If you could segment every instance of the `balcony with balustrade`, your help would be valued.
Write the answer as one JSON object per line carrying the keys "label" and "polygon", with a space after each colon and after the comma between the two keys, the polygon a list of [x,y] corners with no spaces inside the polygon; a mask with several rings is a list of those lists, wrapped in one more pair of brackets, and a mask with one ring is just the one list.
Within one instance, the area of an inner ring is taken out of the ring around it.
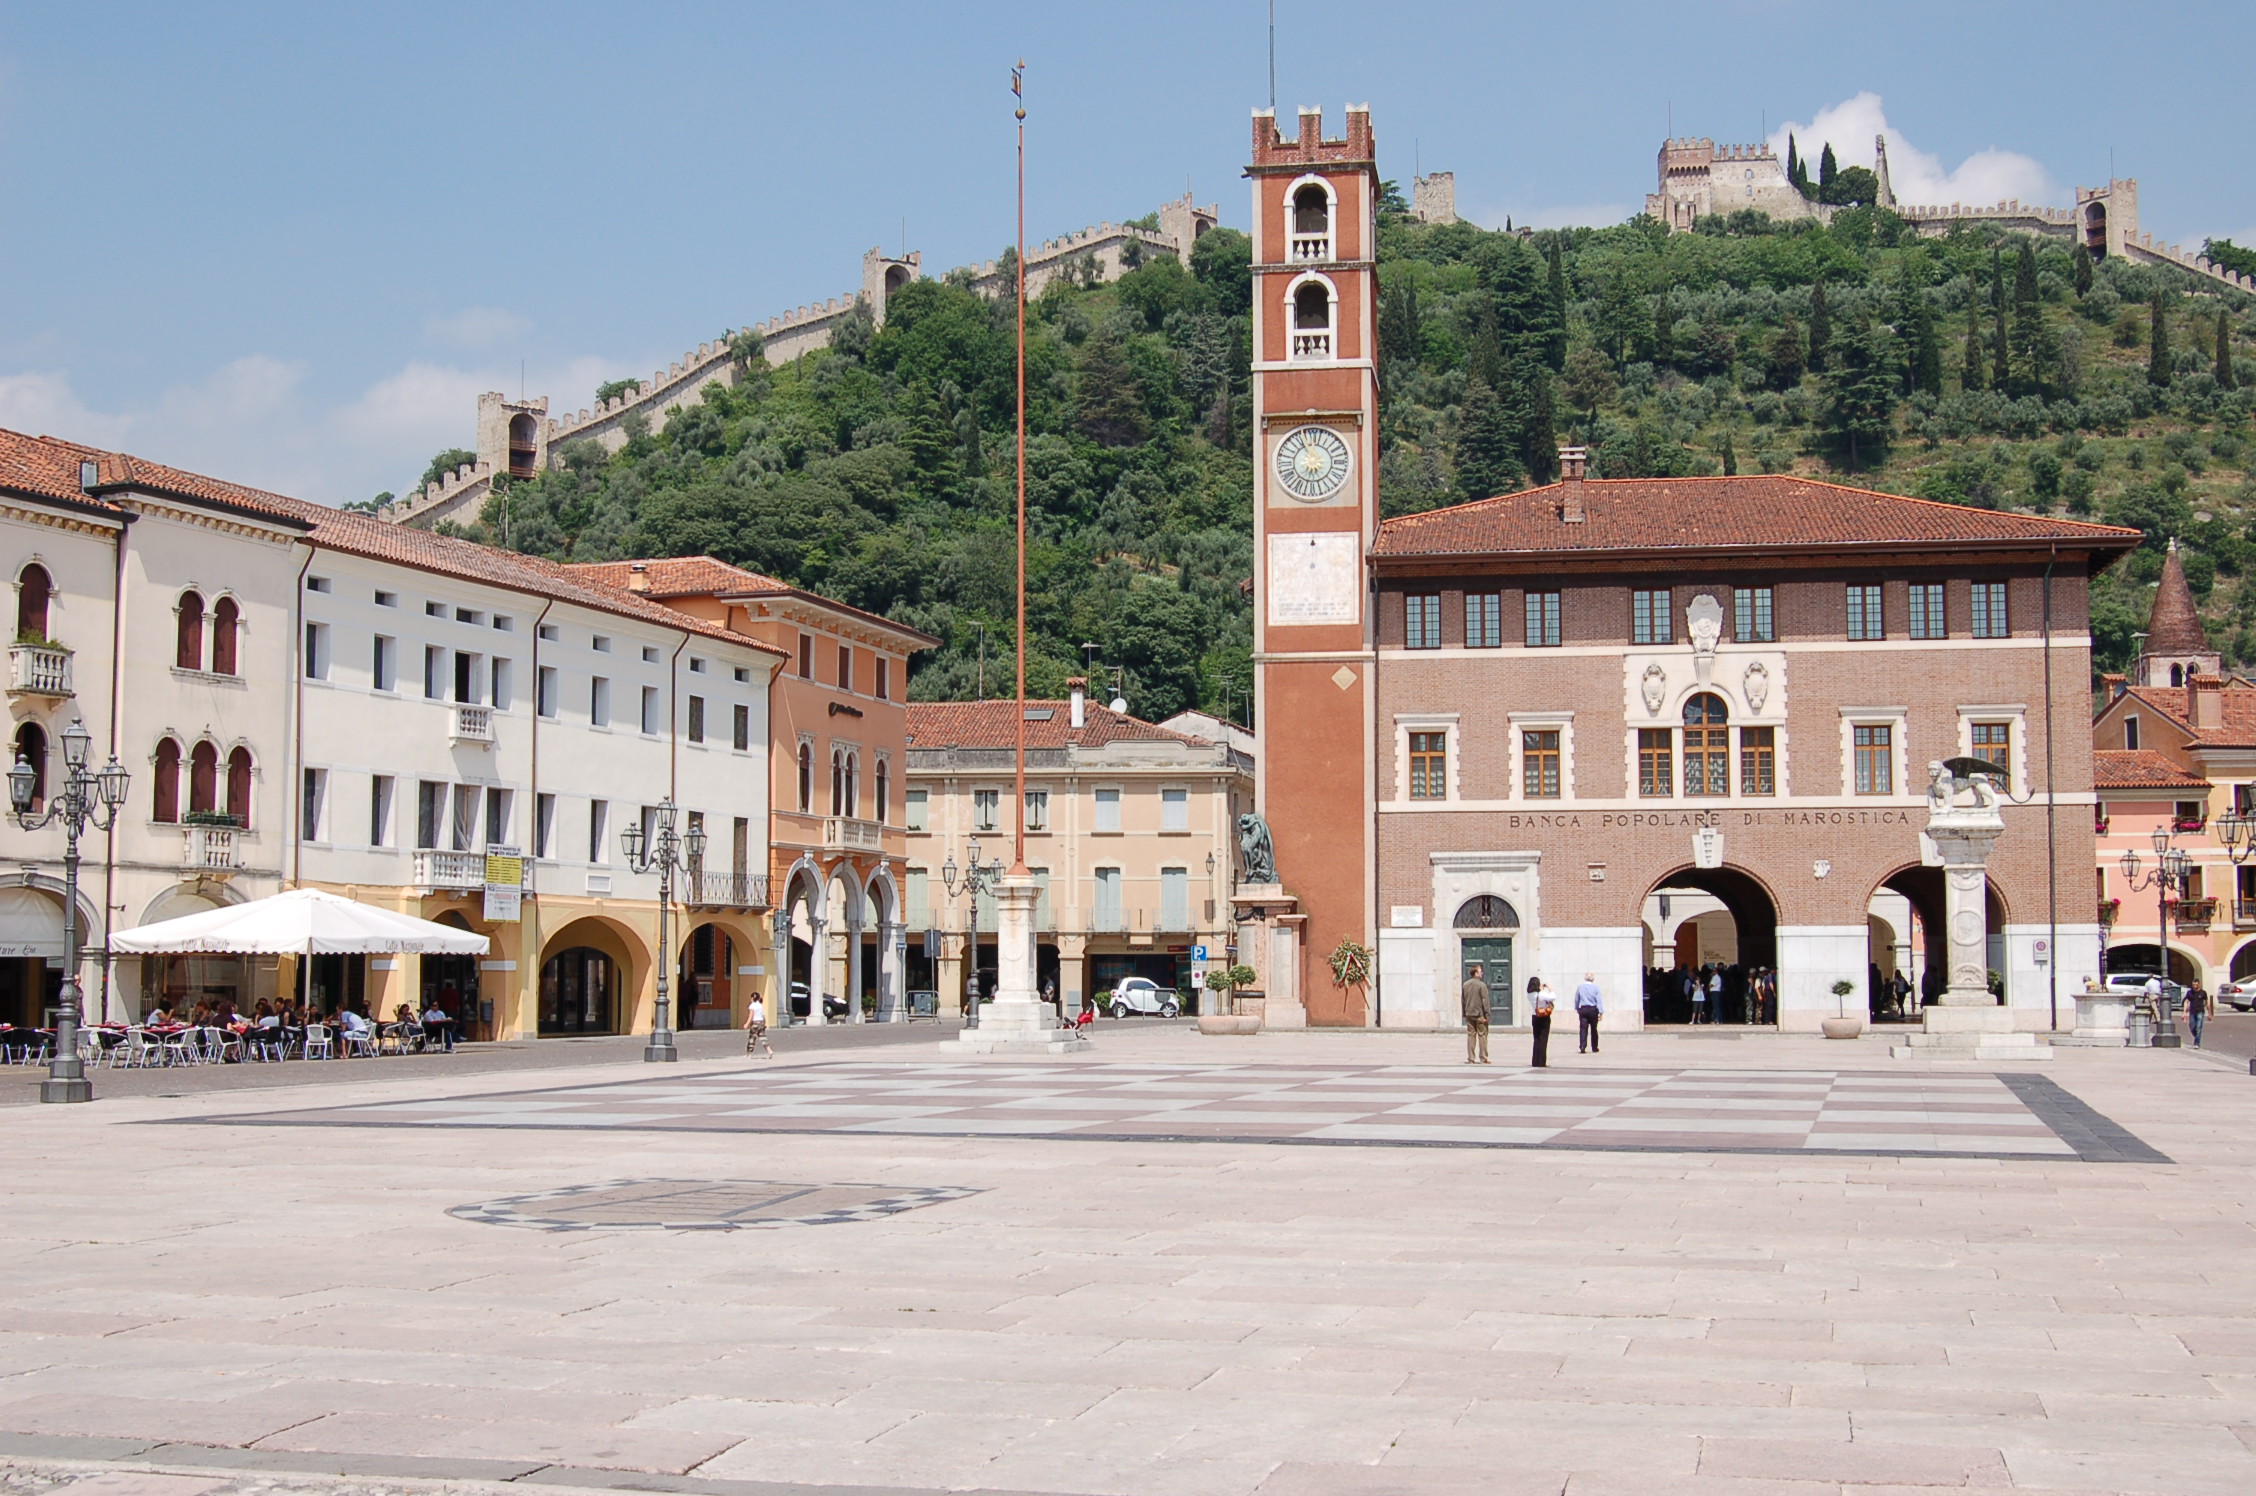
{"label": "balcony with balustrade", "polygon": [[1302,234],[1296,233],[1290,236],[1289,254],[1291,261],[1298,263],[1315,263],[1331,260],[1331,240],[1328,234]]}
{"label": "balcony with balustrade", "polygon": [[47,640],[47,642],[16,642],[9,647],[8,695],[29,696],[58,700],[73,697],[72,650]]}
{"label": "balcony with balustrade", "polygon": [[682,902],[689,908],[704,909],[765,910],[770,907],[768,875],[743,872],[714,872],[693,870],[684,876],[681,892]]}
{"label": "balcony with balustrade", "polygon": [[824,845],[827,850],[846,852],[879,852],[883,850],[883,826],[875,821],[843,816],[831,816],[824,820]]}
{"label": "balcony with balustrade", "polygon": [[239,828],[232,825],[183,825],[182,871],[193,877],[226,877],[240,870],[242,865],[238,848]]}
{"label": "balcony with balustrade", "polygon": [[1292,358],[1302,360],[1326,360],[1332,357],[1332,334],[1328,331],[1315,332],[1296,332],[1292,335],[1291,344]]}
{"label": "balcony with balustrade", "polygon": [[451,708],[450,739],[453,743],[477,746],[491,746],[495,740],[492,707],[465,703],[456,703]]}
{"label": "balcony with balustrade", "polygon": [[413,885],[426,892],[482,889],[485,885],[486,856],[482,852],[433,849],[417,849],[414,854],[412,877]]}

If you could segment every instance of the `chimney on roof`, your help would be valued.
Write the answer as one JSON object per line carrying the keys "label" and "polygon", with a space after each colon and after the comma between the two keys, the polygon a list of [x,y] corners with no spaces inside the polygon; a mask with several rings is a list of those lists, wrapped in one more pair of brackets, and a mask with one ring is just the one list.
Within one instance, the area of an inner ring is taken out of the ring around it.
{"label": "chimney on roof", "polygon": [[647,594],[650,590],[650,584],[647,572],[647,562],[635,561],[630,564],[630,574],[627,584],[628,591],[639,594]]}
{"label": "chimney on roof", "polygon": [[2189,720],[2197,730],[2215,730],[2224,727],[2223,678],[2214,675],[2189,674],[2187,680],[2189,699]]}
{"label": "chimney on roof", "polygon": [[1586,522],[1583,486],[1587,464],[1586,448],[1579,446],[1561,446],[1559,450],[1561,502],[1560,516],[1563,522],[1577,524]]}
{"label": "chimney on roof", "polygon": [[2105,694],[2108,700],[2118,699],[2127,693],[2127,678],[2124,673],[2102,673],[2102,681]]}
{"label": "chimney on roof", "polygon": [[1076,731],[1086,726],[1086,692],[1087,682],[1085,677],[1076,676],[1068,679],[1070,710],[1070,725]]}

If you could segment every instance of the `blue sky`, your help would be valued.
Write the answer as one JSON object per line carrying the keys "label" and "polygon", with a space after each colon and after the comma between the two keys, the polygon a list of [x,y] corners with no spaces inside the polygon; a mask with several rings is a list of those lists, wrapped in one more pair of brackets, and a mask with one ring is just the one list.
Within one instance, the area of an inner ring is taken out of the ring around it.
{"label": "blue sky", "polygon": [[[854,287],[862,250],[907,239],[930,271],[994,255],[1012,235],[1008,63],[1030,64],[1029,237],[1143,213],[1189,186],[1242,226],[1248,109],[1267,103],[1266,3],[764,5],[615,0],[606,5],[0,3],[0,425],[66,435],[330,502],[408,486],[439,447],[469,442],[475,392],[519,385],[576,409],[601,378],[644,373],[723,331]],[[1830,0],[1718,0],[1686,7],[1585,0],[1576,6],[1279,0],[1278,106],[1371,104],[1386,174],[1408,181],[1415,163],[1456,172],[1460,212],[1488,222],[1615,222],[1641,205],[1666,130],[1736,141],[1815,121],[1861,153],[1884,118],[1896,178],[2057,203],[2114,169],[2140,179],[2142,226],[2192,247],[2206,234],[2256,241],[2248,92],[2228,69],[2246,50],[2245,3],[1834,3]]]}

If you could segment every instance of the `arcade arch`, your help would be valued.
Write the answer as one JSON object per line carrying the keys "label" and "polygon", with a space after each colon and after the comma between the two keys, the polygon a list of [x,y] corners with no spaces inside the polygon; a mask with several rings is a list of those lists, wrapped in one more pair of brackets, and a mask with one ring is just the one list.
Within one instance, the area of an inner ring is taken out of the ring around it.
{"label": "arcade arch", "polygon": [[541,1035],[604,1034],[627,1032],[634,1021],[636,1003],[649,971],[650,955],[638,936],[618,922],[599,916],[585,916],[562,927],[543,947],[537,1022]]}
{"label": "arcade arch", "polygon": [[[1706,1022],[1742,1024],[1776,1022],[1776,1012],[1758,1002],[1757,975],[1777,970],[1778,905],[1765,884],[1751,873],[1728,865],[1710,869],[1683,866],[1662,876],[1649,888],[1641,907],[1646,953],[1645,1011],[1647,1024]],[[1695,1003],[1694,981],[1705,999]],[[1713,982],[1721,974],[1720,994]]]}

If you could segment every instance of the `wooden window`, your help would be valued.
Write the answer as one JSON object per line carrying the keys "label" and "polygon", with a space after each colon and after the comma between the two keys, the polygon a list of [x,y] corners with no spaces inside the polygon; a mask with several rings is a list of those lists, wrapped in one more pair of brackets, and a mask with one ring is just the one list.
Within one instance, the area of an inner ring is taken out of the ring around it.
{"label": "wooden window", "polygon": [[2126,716],[2123,723],[2124,748],[2134,751],[2140,747],[2140,722],[2136,716]]}
{"label": "wooden window", "polygon": [[1975,722],[1970,725],[1970,747],[1972,756],[1995,764],[2006,770],[2009,779],[2013,772],[2010,722],[1998,721],[1994,722]]}
{"label": "wooden window", "polygon": [[1439,594],[1410,594],[1405,597],[1405,647],[1409,649],[1437,649],[1441,647],[1441,599]]}
{"label": "wooden window", "polygon": [[253,786],[253,761],[249,748],[239,746],[231,752],[228,759],[226,789],[226,809],[234,818],[239,827],[248,828]]}
{"label": "wooden window", "polygon": [[1673,641],[1671,596],[1668,590],[1633,589],[1632,594],[1632,643],[1644,645],[1665,644]]}
{"label": "wooden window", "polygon": [[732,744],[736,752],[748,751],[750,739],[750,709],[748,704],[736,704],[733,709]]}
{"label": "wooden window", "polygon": [[1775,640],[1773,588],[1767,587],[1743,587],[1734,589],[1735,639],[1739,642],[1770,642]]}
{"label": "wooden window", "polygon": [[914,831],[925,831],[928,827],[928,791],[923,789],[909,789],[904,796],[905,828]]}
{"label": "wooden window", "polygon": [[812,745],[802,741],[798,753],[798,771],[797,788],[798,810],[804,814],[812,811]]}
{"label": "wooden window", "polygon": [[1724,796],[1729,794],[1729,734],[1726,705],[1718,696],[1704,692],[1690,699],[1684,710],[1683,775],[1686,796]]}
{"label": "wooden window", "polygon": [[1885,638],[1882,592],[1880,585],[1851,584],[1846,588],[1848,610],[1847,637],[1852,640],[1877,640]]}
{"label": "wooden window", "polygon": [[874,694],[879,700],[890,700],[890,659],[879,655],[874,661]]}
{"label": "wooden window", "polygon": [[889,762],[881,757],[877,763],[875,786],[874,819],[881,824],[887,821],[889,813],[890,779]]}
{"label": "wooden window", "polygon": [[217,809],[218,757],[216,746],[207,741],[197,744],[191,755],[190,782],[190,811],[195,812],[209,812]]}
{"label": "wooden window", "polygon": [[1472,648],[1497,648],[1501,646],[1501,594],[1492,593],[1467,593],[1465,599],[1465,645]]}
{"label": "wooden window", "polygon": [[154,755],[152,789],[152,820],[161,823],[176,823],[179,819],[179,800],[180,750],[177,742],[169,737],[160,740]]}
{"label": "wooden window", "polygon": [[830,764],[831,772],[830,813],[833,817],[846,814],[845,807],[846,796],[845,785],[845,756],[843,750],[834,748]]}
{"label": "wooden window", "polygon": [[702,744],[705,739],[705,700],[702,696],[692,695],[688,699],[687,726],[687,737],[692,744]]}
{"label": "wooden window", "polygon": [[1558,798],[1561,794],[1561,731],[1554,729],[1524,730],[1522,739],[1523,794],[1525,798]]}
{"label": "wooden window", "polygon": [[1047,830],[1047,817],[1049,797],[1047,790],[1029,789],[1024,794],[1024,829],[1031,832],[1042,832]]}
{"label": "wooden window", "polygon": [[240,610],[235,599],[223,596],[214,606],[212,617],[211,669],[213,673],[231,676],[238,675],[237,650]]}
{"label": "wooden window", "polygon": [[850,692],[853,687],[853,651],[849,644],[839,644],[838,649],[838,670],[837,683],[839,688]]}
{"label": "wooden window", "polygon": [[175,668],[200,671],[203,667],[204,602],[199,592],[190,591],[182,594],[177,605]]}
{"label": "wooden window", "polygon": [[2009,635],[2007,615],[2007,590],[2004,582],[1975,582],[1971,586],[1970,632],[1976,638],[2003,638]]}
{"label": "wooden window", "polygon": [[846,757],[844,766],[845,780],[845,805],[844,814],[849,817],[859,817],[859,791],[860,785],[858,753],[849,752]]}
{"label": "wooden window", "polygon": [[46,803],[47,738],[43,728],[36,722],[25,721],[18,728],[15,739],[15,751],[10,757],[10,766],[19,761],[29,764],[33,772],[32,791],[30,809],[35,812],[42,810]]}
{"label": "wooden window", "polygon": [[983,832],[994,832],[999,826],[999,791],[992,789],[974,790],[973,799],[973,829]]}
{"label": "wooden window", "polygon": [[1937,639],[1947,637],[1944,588],[1942,583],[1911,583],[1908,590],[1908,634],[1916,639]]}
{"label": "wooden window", "polygon": [[1412,732],[1409,736],[1409,795],[1412,800],[1437,800],[1447,798],[1447,733],[1442,731]]}
{"label": "wooden window", "polygon": [[798,639],[798,673],[802,679],[812,680],[814,676],[813,663],[813,640],[811,635],[801,634]]}
{"label": "wooden window", "polygon": [[43,642],[48,640],[50,606],[53,590],[51,577],[44,568],[36,564],[28,564],[19,573],[18,588],[16,641]]}
{"label": "wooden window", "polygon": [[1639,793],[1641,797],[1669,797],[1673,791],[1673,733],[1668,729],[1640,729],[1638,735]]}
{"label": "wooden window", "polygon": [[1749,727],[1740,729],[1740,790],[1743,795],[1772,795],[1776,794],[1775,763],[1775,729],[1771,727]]}
{"label": "wooden window", "polygon": [[395,780],[392,776],[376,775],[371,777],[369,835],[370,847],[384,847],[389,845]]}
{"label": "wooden window", "polygon": [[1561,593],[1530,591],[1525,596],[1526,643],[1530,646],[1557,646],[1561,644]]}
{"label": "wooden window", "polygon": [[1892,727],[1883,725],[1853,727],[1854,787],[1858,795],[1887,795],[1892,793]]}

